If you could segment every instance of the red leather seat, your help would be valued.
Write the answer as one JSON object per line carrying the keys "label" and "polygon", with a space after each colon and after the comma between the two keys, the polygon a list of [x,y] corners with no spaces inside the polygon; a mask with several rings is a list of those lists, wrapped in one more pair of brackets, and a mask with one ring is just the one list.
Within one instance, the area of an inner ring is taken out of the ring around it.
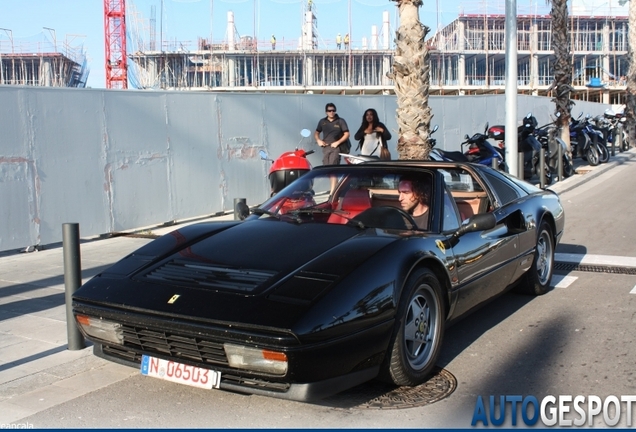
{"label": "red leather seat", "polygon": [[371,207],[371,200],[369,192],[367,189],[350,189],[342,198],[339,205],[336,210],[338,210],[342,215],[334,213],[329,218],[328,223],[336,223],[345,224],[347,221],[363,211]]}
{"label": "red leather seat", "polygon": [[469,203],[461,201],[457,201],[456,203],[459,211],[460,212],[461,220],[463,221],[473,216],[474,214],[473,208]]}

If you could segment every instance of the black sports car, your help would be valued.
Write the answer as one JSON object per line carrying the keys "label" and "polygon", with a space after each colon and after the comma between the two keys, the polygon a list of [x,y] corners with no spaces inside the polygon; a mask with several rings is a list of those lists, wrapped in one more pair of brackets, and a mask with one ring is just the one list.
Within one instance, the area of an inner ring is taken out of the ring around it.
{"label": "black sports car", "polygon": [[[246,220],[192,224],[163,236],[134,252],[83,285],[73,296],[74,315],[83,334],[95,343],[95,355],[139,368],[141,373],[186,384],[300,400],[325,397],[377,377],[399,385],[418,385],[426,380],[436,364],[446,325],[512,287],[538,295],[548,291],[553,270],[554,250],[564,230],[564,212],[557,195],[487,167],[461,163],[396,161],[344,166],[319,166],[256,208],[247,211]],[[409,213],[402,185],[406,178],[420,186],[427,211],[415,218]]]}

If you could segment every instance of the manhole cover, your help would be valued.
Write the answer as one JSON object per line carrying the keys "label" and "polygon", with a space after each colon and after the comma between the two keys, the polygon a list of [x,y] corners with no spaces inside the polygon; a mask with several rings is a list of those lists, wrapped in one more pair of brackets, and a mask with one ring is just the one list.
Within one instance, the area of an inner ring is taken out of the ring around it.
{"label": "manhole cover", "polygon": [[452,394],[457,385],[456,379],[451,373],[444,369],[438,369],[430,379],[421,385],[413,387],[398,387],[377,381],[371,381],[350,389],[324,400],[328,404],[337,408],[350,409],[403,409],[424,406],[438,401]]}

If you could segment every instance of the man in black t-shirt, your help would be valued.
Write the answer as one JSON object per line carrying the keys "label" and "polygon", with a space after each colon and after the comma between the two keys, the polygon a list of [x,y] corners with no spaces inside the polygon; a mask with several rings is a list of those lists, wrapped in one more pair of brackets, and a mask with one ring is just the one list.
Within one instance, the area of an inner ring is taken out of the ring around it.
{"label": "man in black t-shirt", "polygon": [[[332,103],[328,103],[325,108],[327,116],[319,121],[314,134],[317,143],[323,150],[323,165],[334,165],[340,163],[340,151],[339,146],[347,140],[350,135],[346,121],[338,116],[336,112],[336,106]],[[322,132],[322,139],[319,137]]]}
{"label": "man in black t-shirt", "polygon": [[427,231],[430,213],[429,211],[430,195],[430,182],[422,179],[403,176],[398,185],[399,201],[402,209],[411,214],[418,228]]}

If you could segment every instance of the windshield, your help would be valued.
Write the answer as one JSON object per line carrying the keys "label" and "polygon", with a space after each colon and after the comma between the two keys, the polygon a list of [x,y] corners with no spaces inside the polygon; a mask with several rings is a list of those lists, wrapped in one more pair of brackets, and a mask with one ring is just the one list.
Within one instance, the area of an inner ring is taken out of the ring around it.
{"label": "windshield", "polygon": [[427,229],[431,213],[428,208],[432,194],[433,176],[430,171],[398,168],[378,167],[374,168],[357,166],[314,170],[295,181],[268,200],[252,212],[263,217],[273,217],[283,220],[301,223],[310,222],[333,224],[346,224],[366,228],[378,228],[408,230]]}

